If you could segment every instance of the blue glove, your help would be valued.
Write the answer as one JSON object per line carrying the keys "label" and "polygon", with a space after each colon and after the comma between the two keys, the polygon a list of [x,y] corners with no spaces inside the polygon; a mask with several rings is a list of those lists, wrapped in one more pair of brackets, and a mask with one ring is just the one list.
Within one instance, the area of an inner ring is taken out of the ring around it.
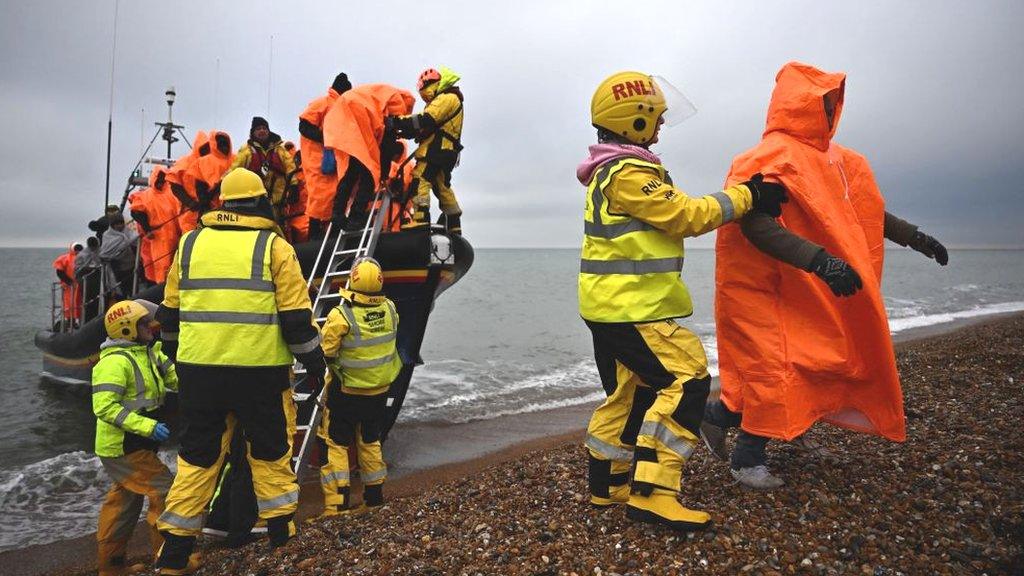
{"label": "blue glove", "polygon": [[322,158],[320,170],[322,174],[335,174],[337,171],[337,164],[334,152],[334,150],[329,148],[325,148]]}
{"label": "blue glove", "polygon": [[158,422],[151,433],[150,438],[159,442],[162,442],[168,439],[170,435],[170,430],[166,424]]}

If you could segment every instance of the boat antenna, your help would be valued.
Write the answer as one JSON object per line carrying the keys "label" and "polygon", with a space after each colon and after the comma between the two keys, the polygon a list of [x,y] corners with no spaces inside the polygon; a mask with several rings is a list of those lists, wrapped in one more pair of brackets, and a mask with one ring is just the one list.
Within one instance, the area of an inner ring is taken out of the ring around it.
{"label": "boat antenna", "polygon": [[214,91],[215,91],[214,98],[214,125],[219,127],[219,92],[220,70],[220,59],[219,56],[216,60],[215,76]]}
{"label": "boat antenna", "polygon": [[115,0],[114,5],[114,18],[111,63],[109,101],[107,141],[105,195],[104,210],[109,203],[110,185],[112,133],[112,119],[114,95],[114,75],[116,59],[116,50],[117,28],[119,0]]}
{"label": "boat antenna", "polygon": [[270,34],[270,42],[268,64],[268,84],[267,103],[266,114],[268,118],[270,117],[271,99],[272,75],[273,53],[273,44],[274,36]]}
{"label": "boat antenna", "polygon": [[171,86],[165,91],[165,96],[168,107],[168,119],[166,124],[157,124],[163,126],[163,134],[162,139],[167,142],[167,153],[166,158],[171,160],[172,156],[171,148],[173,143],[179,141],[175,136],[176,129],[184,127],[174,125],[172,117],[172,110],[176,95],[175,87]]}

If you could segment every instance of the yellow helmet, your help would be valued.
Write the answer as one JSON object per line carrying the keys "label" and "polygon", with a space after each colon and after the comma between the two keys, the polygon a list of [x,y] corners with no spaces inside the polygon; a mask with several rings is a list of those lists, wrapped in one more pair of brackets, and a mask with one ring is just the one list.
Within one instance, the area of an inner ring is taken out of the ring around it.
{"label": "yellow helmet", "polygon": [[368,257],[358,258],[353,264],[350,272],[349,285],[349,289],[355,292],[369,295],[381,293],[383,288],[383,275],[381,266],[375,259]]}
{"label": "yellow helmet", "polygon": [[650,75],[633,71],[626,71],[611,75],[600,84],[593,95],[591,105],[592,124],[596,127],[605,129],[635,144],[646,144],[654,137],[659,118],[667,109],[665,97],[661,89]]}
{"label": "yellow helmet", "polygon": [[244,168],[235,168],[224,177],[221,182],[220,193],[221,199],[225,201],[253,198],[266,194],[266,190],[260,176],[253,172]]}
{"label": "yellow helmet", "polygon": [[104,324],[107,335],[113,339],[119,339],[136,340],[138,336],[137,326],[139,321],[151,316],[156,306],[146,301],[153,309],[148,308],[141,300],[126,300],[116,304],[107,310],[104,320]]}

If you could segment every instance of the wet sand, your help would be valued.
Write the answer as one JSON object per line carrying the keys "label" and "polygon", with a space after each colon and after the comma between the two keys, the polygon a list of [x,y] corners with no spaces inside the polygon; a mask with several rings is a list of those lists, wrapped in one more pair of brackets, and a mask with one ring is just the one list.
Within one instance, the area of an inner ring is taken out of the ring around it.
{"label": "wet sand", "polygon": [[[455,425],[420,424],[396,428],[386,450],[393,475],[387,489],[390,505],[371,516],[313,524],[283,552],[268,556],[260,543],[237,551],[211,550],[208,574],[271,573],[287,569],[306,573],[596,573],[661,573],[692,568],[718,573],[916,573],[1009,572],[1024,543],[1022,462],[1020,378],[1024,378],[1024,316],[977,319],[909,331],[898,336],[897,352],[906,392],[909,442],[901,446],[823,426],[815,429],[815,438],[845,458],[834,466],[807,459],[786,445],[771,449],[770,464],[790,485],[771,495],[752,494],[733,485],[725,467],[701,451],[686,470],[686,503],[708,509],[716,518],[716,529],[692,539],[630,524],[620,511],[594,513],[586,504],[585,455],[578,445],[592,405]],[[95,560],[92,535],[0,554],[0,574],[87,573]],[[306,486],[300,516],[307,516],[320,508],[317,486]],[[139,537],[132,550],[143,554],[146,545]],[[976,406],[962,400],[981,397]]]}

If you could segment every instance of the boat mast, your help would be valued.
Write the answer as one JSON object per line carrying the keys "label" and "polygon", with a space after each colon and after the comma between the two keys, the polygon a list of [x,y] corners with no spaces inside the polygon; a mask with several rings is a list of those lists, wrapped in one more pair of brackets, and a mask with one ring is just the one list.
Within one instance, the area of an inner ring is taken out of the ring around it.
{"label": "boat mast", "polygon": [[105,197],[104,206],[104,211],[109,204],[110,182],[111,147],[112,145],[112,120],[114,93],[114,74],[116,59],[116,48],[117,30],[118,0],[115,0],[111,63],[108,120],[106,163]]}

